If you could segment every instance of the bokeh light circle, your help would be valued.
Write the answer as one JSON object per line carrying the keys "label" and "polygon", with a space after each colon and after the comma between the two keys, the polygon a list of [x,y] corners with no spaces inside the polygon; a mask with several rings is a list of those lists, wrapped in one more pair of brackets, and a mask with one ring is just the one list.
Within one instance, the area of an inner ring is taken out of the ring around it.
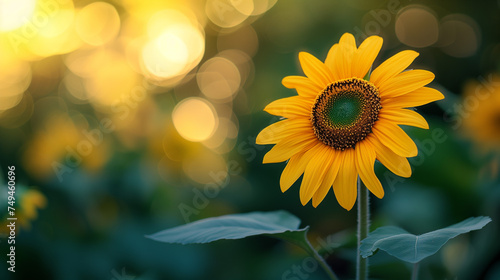
{"label": "bokeh light circle", "polygon": [[207,0],[206,4],[205,9],[207,17],[216,25],[223,28],[229,28],[234,27],[240,24],[247,19],[249,15],[241,12],[240,10],[244,11],[249,12],[250,15],[253,10],[253,3],[250,7],[248,4],[249,1],[221,0]]}
{"label": "bokeh light circle", "polygon": [[437,42],[439,35],[439,24],[437,19],[432,10],[424,6],[418,5],[411,5],[402,10],[398,15],[395,25],[395,32],[398,39],[403,43],[409,46],[420,48],[427,47]]}
{"label": "bokeh light circle", "polygon": [[216,111],[208,101],[204,99],[196,97],[191,97],[183,100],[175,106],[172,114],[172,118],[174,126],[180,135],[187,140],[194,142],[198,142],[203,141],[211,137],[217,128],[218,124],[218,119]]}
{"label": "bokeh light circle", "polygon": [[32,71],[28,62],[22,61],[6,57],[2,57],[0,53],[0,112],[7,110],[17,105],[22,100],[24,92],[28,89],[32,79]]}
{"label": "bokeh light circle", "polygon": [[231,99],[237,92],[241,83],[241,78],[238,67],[234,63],[227,59],[222,57],[215,57],[205,62],[201,67],[197,75],[198,85],[203,94],[209,98],[217,100],[224,100]]}
{"label": "bokeh light circle", "polygon": [[188,52],[186,44],[178,37],[172,34],[166,33],[160,37],[153,41],[146,44],[142,51],[142,55],[146,68],[149,72],[157,77],[168,78],[183,74],[185,68],[188,62]]}
{"label": "bokeh light circle", "polygon": [[155,78],[164,80],[183,76],[196,67],[201,60],[205,50],[205,37],[203,32],[194,20],[192,20],[180,12],[173,10],[166,10],[155,13],[148,23],[148,33],[150,40],[146,42],[141,52],[141,56],[143,65],[147,74],[151,75]]}
{"label": "bokeh light circle", "polygon": [[16,29],[24,25],[34,14],[36,4],[36,0],[0,0],[0,31],[8,31]]}
{"label": "bokeh light circle", "polygon": [[478,50],[481,40],[481,31],[474,19],[466,15],[460,14],[453,14],[445,17],[441,20],[439,45],[442,51],[451,56],[456,57],[468,57],[474,55]]}
{"label": "bokeh light circle", "polygon": [[120,28],[120,17],[113,5],[103,2],[95,2],[86,6],[79,11],[76,18],[76,30],[81,39],[85,42],[91,45],[96,46],[102,45],[110,41],[116,37]]}

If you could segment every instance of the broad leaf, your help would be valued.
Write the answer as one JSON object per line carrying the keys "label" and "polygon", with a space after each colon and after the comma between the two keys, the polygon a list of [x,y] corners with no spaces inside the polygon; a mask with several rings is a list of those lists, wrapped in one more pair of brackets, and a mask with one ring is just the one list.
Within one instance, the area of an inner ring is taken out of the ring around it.
{"label": "broad leaf", "polygon": [[218,240],[225,239],[241,239],[249,236],[262,235],[269,235],[289,241],[300,246],[304,243],[305,235],[308,228],[298,229],[300,223],[300,219],[293,215],[285,211],[276,211],[272,212],[255,212],[243,214],[234,214],[211,218],[204,219],[155,233],[146,237],[160,242],[186,244],[201,243],[207,243]]}
{"label": "broad leaf", "polygon": [[413,235],[400,228],[391,226],[381,227],[370,233],[368,237],[362,240],[360,249],[362,257],[366,258],[370,256],[378,249],[384,250],[389,254],[407,262],[416,263],[429,256],[435,253],[450,239],[473,230],[477,230],[482,228],[492,220],[488,217],[476,217],[474,218],[469,218],[459,223],[445,228],[419,235]]}

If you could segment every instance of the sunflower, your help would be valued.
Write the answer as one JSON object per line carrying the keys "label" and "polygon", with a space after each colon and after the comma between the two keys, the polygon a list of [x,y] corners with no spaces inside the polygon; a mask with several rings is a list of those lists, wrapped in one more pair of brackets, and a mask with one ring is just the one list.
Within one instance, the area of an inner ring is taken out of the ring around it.
{"label": "sunflower", "polygon": [[402,51],[385,61],[369,74],[372,65],[382,46],[383,40],[377,36],[368,37],[358,48],[352,34],[345,33],[338,43],[331,47],[324,63],[309,53],[303,52],[299,53],[299,61],[305,76],[289,76],[284,78],[282,83],[285,87],[296,90],[298,95],[277,100],[266,106],[264,110],[271,114],[285,118],[267,127],[261,131],[256,140],[257,144],[276,144],[264,157],[263,163],[274,163],[288,161],[280,180],[281,191],[285,192],[303,174],[300,190],[300,201],[304,206],[312,199],[313,206],[317,208],[332,187],[339,204],[349,211],[356,201],[358,176],[372,193],[379,198],[384,197],[384,189],[373,171],[376,158],[397,176],[408,177],[412,174],[407,158],[416,156],[418,152],[415,143],[398,125],[408,125],[428,129],[428,124],[423,117],[409,108],[422,105],[445,98],[440,92],[432,88],[424,87],[434,79],[434,74],[424,70],[405,70],[419,54],[414,51]]}

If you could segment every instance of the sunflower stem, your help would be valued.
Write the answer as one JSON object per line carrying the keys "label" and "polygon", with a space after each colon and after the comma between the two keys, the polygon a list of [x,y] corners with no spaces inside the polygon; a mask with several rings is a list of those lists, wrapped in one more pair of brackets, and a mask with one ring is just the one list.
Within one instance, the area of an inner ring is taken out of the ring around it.
{"label": "sunflower stem", "polygon": [[361,241],[367,237],[369,232],[370,221],[369,220],[370,216],[369,209],[369,193],[366,187],[362,183],[358,176],[358,204],[358,211],[357,238],[357,259],[356,280],[364,280],[368,279],[368,259],[361,257],[360,251]]}
{"label": "sunflower stem", "polygon": [[413,268],[411,280],[417,280],[418,278],[419,266],[419,262],[415,262],[417,263],[414,263]]}
{"label": "sunflower stem", "polygon": [[309,247],[309,252],[318,263],[320,265],[331,280],[339,280],[339,279],[330,267],[326,262],[313,247],[310,243],[308,239],[306,237],[306,241]]}

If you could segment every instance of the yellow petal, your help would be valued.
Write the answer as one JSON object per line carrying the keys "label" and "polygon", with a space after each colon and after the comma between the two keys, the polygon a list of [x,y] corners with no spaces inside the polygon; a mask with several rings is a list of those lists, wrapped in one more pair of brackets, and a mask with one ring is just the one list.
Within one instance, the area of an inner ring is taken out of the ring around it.
{"label": "yellow petal", "polygon": [[326,165],[329,155],[328,151],[333,148],[323,145],[313,156],[307,165],[301,185],[300,190],[300,200],[302,205],[306,205],[310,201],[314,194],[321,184],[323,180],[328,169]]}
{"label": "yellow petal", "polygon": [[382,185],[376,176],[374,170],[374,165],[376,157],[376,153],[374,147],[367,141],[361,141],[356,144],[355,150],[356,152],[356,167],[358,171],[359,175],[361,179],[365,185],[373,194],[379,198],[383,198],[384,192]]}
{"label": "yellow petal", "polygon": [[391,149],[392,151],[401,156],[406,157],[413,157],[417,155],[418,151],[417,147],[413,141],[400,127],[393,123],[382,120],[378,120],[372,128],[375,135],[382,143],[384,145]]}
{"label": "yellow petal", "polygon": [[350,33],[344,33],[341,37],[339,41],[340,46],[341,45],[345,45],[347,47],[355,50],[356,48],[356,42],[354,36]]}
{"label": "yellow petal", "polygon": [[299,76],[288,76],[284,78],[283,77],[282,83],[285,87],[290,88],[295,88],[298,94],[301,96],[309,98],[315,98],[323,89],[309,79],[310,78]]}
{"label": "yellow petal", "polygon": [[376,137],[371,134],[366,139],[372,144],[375,149],[378,160],[392,172],[397,175],[403,177],[407,178],[411,176],[412,171],[408,160],[404,157],[398,155],[381,143]]}
{"label": "yellow petal", "polygon": [[275,123],[270,125],[262,130],[258,135],[256,139],[256,143],[261,145],[272,144],[277,143],[285,138],[295,134],[306,134],[310,132],[313,133],[313,132],[310,120],[303,118],[295,118],[293,119],[286,119]]}
{"label": "yellow petal", "polygon": [[311,158],[319,149],[324,144],[318,143],[313,147],[309,150],[304,152],[299,153],[291,157],[281,175],[280,180],[280,186],[282,193],[289,189],[298,178],[304,173],[305,169]]}
{"label": "yellow petal", "polygon": [[333,78],[331,72],[322,62],[312,55],[308,53],[304,52],[299,52],[299,60],[303,71],[305,75],[319,87],[324,88],[333,81]]}
{"label": "yellow petal", "polygon": [[351,68],[353,56],[356,50],[355,40],[352,34],[346,32],[340,39],[338,48],[336,52],[334,53],[334,57],[332,63],[329,67],[333,71],[335,79],[342,79],[351,78],[352,76],[351,72]]}
{"label": "yellow petal", "polygon": [[327,163],[325,163],[325,168],[329,168],[321,184],[317,190],[312,197],[312,201],[313,207],[317,207],[324,199],[328,193],[332,186],[338,173],[339,169],[344,157],[344,153],[338,152],[334,149],[330,149]]}
{"label": "yellow petal", "polygon": [[394,98],[386,99],[382,99],[381,101],[383,108],[406,108],[419,106],[427,104],[431,102],[439,100],[444,99],[444,95],[436,89],[426,87],[422,87],[414,91],[401,96],[398,96]]}
{"label": "yellow petal", "polygon": [[407,51],[402,51],[388,59],[380,65],[371,73],[370,80],[371,82],[380,87],[385,81],[393,77],[401,72],[407,68],[419,54],[417,52],[409,50],[405,50]]}
{"label": "yellow petal", "polygon": [[392,98],[403,95],[418,89],[428,84],[433,80],[435,76],[432,72],[424,70],[409,70],[401,73],[388,80],[379,86],[379,91],[382,98]]}
{"label": "yellow petal", "polygon": [[331,70],[333,77],[334,81],[339,79],[338,74],[337,76],[335,72],[334,74],[334,68],[333,66],[335,62],[336,54],[339,50],[339,44],[337,43],[338,44],[334,44],[330,49],[325,60],[325,65]]}
{"label": "yellow petal", "polygon": [[304,135],[300,137],[291,138],[287,138],[279,142],[264,156],[263,163],[273,163],[286,161],[294,155],[300,152],[310,149],[314,144],[318,142],[317,137],[313,134],[308,135]]}
{"label": "yellow petal", "polygon": [[314,100],[305,98],[300,96],[292,96],[294,97],[289,97],[276,100],[267,105],[263,110],[273,115],[282,116],[286,118],[290,118],[303,117],[309,118]]}
{"label": "yellow petal", "polygon": [[336,178],[333,184],[333,189],[336,197],[340,205],[347,210],[351,210],[356,200],[357,192],[357,178],[358,176],[355,163],[355,154],[354,149],[350,148],[343,151],[345,153],[344,158]]}
{"label": "yellow petal", "polygon": [[368,72],[371,67],[381,48],[383,43],[383,39],[378,36],[371,36],[365,39],[353,56],[353,59],[351,72],[353,77],[364,78]]}
{"label": "yellow petal", "polygon": [[416,112],[412,110],[406,109],[389,109],[383,108],[379,114],[379,119],[385,119],[391,121],[396,124],[401,125],[407,125],[426,129],[430,128],[427,122],[421,115]]}

